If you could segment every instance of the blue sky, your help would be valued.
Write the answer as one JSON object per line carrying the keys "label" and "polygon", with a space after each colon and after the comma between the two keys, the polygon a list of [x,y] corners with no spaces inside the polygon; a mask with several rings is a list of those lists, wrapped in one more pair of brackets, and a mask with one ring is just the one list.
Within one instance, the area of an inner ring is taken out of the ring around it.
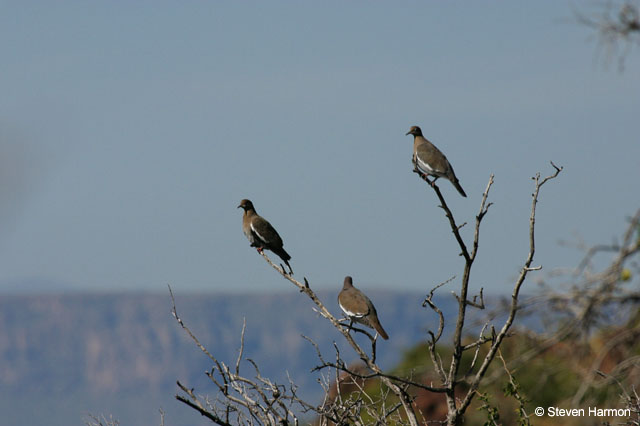
{"label": "blue sky", "polygon": [[[574,22],[570,3],[552,1],[483,3],[461,2],[107,2],[2,2],[0,18],[0,181],[3,210],[0,214],[0,292],[32,288],[95,290],[165,290],[168,282],[176,289],[200,291],[290,290],[291,285],[277,276],[249,246],[240,229],[241,211],[235,208],[243,197],[252,199],[258,211],[278,229],[291,256],[294,271],[317,287],[338,288],[347,273],[363,288],[427,289],[461,271],[462,261],[434,193],[410,171],[411,138],[404,133],[415,124],[449,157],[469,198],[462,199],[446,180],[440,185],[458,220],[472,222],[490,174],[496,174],[491,200],[495,203],[485,220],[473,287],[504,294],[526,255],[531,179],[535,172],[550,173],[549,159],[566,168],[559,179],[544,188],[539,204],[537,261],[546,269],[576,264],[579,253],[557,243],[581,235],[587,243],[610,242],[639,205],[640,147],[637,124],[640,117],[640,54],[632,49],[623,73],[604,61],[591,30]],[[466,226],[463,235],[470,241],[472,228]]]}

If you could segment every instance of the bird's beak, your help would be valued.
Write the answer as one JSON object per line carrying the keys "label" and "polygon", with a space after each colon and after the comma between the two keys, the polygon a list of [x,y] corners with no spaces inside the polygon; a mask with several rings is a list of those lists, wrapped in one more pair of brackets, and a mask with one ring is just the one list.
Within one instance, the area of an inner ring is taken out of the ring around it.
{"label": "bird's beak", "polygon": [[411,134],[411,131],[409,131],[404,135],[408,135]]}
{"label": "bird's beak", "polygon": [[243,205],[238,205],[237,208],[241,208],[242,206]]}

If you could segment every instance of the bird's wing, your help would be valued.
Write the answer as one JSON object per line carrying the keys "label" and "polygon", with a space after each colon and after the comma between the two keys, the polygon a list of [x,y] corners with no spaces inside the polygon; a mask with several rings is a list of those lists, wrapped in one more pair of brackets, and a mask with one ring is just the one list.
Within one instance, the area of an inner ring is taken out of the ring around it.
{"label": "bird's wing", "polygon": [[252,232],[254,233],[258,240],[267,245],[282,246],[282,240],[277,232],[270,223],[260,216],[256,216],[251,222],[250,227]]}
{"label": "bird's wing", "polygon": [[[340,307],[346,315],[357,318],[361,318],[369,315],[370,311],[368,298],[357,289],[353,289],[354,291],[350,294],[343,296],[348,298],[349,310],[345,307],[339,298],[339,303]],[[345,305],[347,302],[345,299]]]}
{"label": "bird's wing", "polygon": [[450,167],[448,160],[441,151],[431,143],[425,139],[422,143],[417,144],[415,154],[415,158],[418,168],[423,171],[439,175],[443,175],[447,173]]}

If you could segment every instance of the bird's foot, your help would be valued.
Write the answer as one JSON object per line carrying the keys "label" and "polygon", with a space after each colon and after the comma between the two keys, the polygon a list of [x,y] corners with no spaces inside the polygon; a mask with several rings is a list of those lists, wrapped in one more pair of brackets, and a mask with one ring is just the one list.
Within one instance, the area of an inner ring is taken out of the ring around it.
{"label": "bird's foot", "polygon": [[257,247],[256,250],[257,248],[258,253],[263,254],[263,250],[265,250],[261,247]]}

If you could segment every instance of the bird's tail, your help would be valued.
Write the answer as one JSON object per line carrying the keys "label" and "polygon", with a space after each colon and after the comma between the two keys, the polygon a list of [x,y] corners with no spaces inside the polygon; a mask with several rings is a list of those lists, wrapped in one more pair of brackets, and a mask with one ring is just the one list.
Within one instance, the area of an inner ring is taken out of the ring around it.
{"label": "bird's tail", "polygon": [[273,252],[280,257],[282,259],[289,269],[291,275],[293,275],[293,271],[288,261],[292,258],[291,257],[283,248]]}
{"label": "bird's tail", "polygon": [[284,261],[287,266],[289,269],[290,276],[291,275],[293,275],[293,271],[292,268],[287,260]]}
{"label": "bird's tail", "polygon": [[452,182],[454,186],[460,194],[464,197],[466,197],[467,196],[460,184],[457,178],[454,178],[454,179],[450,181]]}
{"label": "bird's tail", "polygon": [[384,340],[388,340],[389,338],[388,334],[385,331],[377,318],[374,318],[373,323],[373,327]]}
{"label": "bird's tail", "polygon": [[277,253],[278,255],[278,256],[282,258],[285,262],[291,259],[291,257],[283,248]]}

